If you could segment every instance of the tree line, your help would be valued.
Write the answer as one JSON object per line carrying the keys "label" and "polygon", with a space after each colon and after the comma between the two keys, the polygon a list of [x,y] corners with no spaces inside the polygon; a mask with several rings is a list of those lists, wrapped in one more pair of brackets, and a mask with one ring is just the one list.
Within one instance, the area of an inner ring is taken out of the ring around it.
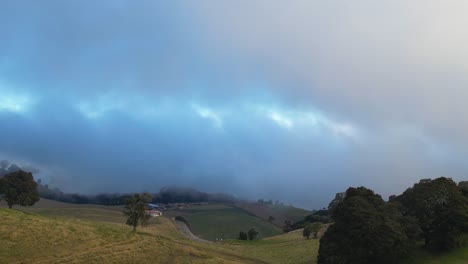
{"label": "tree line", "polygon": [[428,251],[435,252],[446,251],[463,246],[468,234],[468,182],[462,182],[457,185],[452,179],[442,177],[433,180],[427,179],[422,180],[398,196],[391,196],[388,201],[384,201],[381,196],[364,187],[350,188],[344,193],[339,194],[329,206],[328,211],[333,223],[321,238],[317,263],[321,264],[352,263],[398,263],[416,247],[417,243],[421,242]]}
{"label": "tree line", "polygon": [[[42,184],[41,180],[38,180],[38,188],[40,197],[53,200],[70,203],[83,204],[117,205],[125,205],[127,199],[132,197],[133,194],[105,193],[94,195],[86,195],[74,193],[65,193],[57,188],[51,188],[46,184]],[[231,195],[220,193],[211,194],[199,191],[195,189],[174,187],[163,187],[159,192],[151,195],[152,197],[150,202],[155,203],[162,203],[166,204],[171,203],[189,203],[212,202],[216,202],[231,203],[235,201],[235,197]]]}
{"label": "tree line", "polygon": [[[125,205],[127,200],[133,196],[133,194],[108,193],[104,193],[93,195],[88,195],[76,193],[68,193],[64,192],[58,188],[51,187],[47,184],[43,183],[41,179],[37,179],[37,185],[39,197],[68,203],[83,204],[117,205]],[[236,198],[232,195],[221,193],[207,193],[191,188],[172,187],[164,187],[159,190],[159,192],[151,194],[151,202],[156,203],[188,203],[211,202],[231,203],[236,201]],[[24,168],[14,163],[4,160],[0,161],[0,162],[0,178],[1,178],[8,174],[16,172],[21,170],[26,171],[38,171],[33,168]]]}

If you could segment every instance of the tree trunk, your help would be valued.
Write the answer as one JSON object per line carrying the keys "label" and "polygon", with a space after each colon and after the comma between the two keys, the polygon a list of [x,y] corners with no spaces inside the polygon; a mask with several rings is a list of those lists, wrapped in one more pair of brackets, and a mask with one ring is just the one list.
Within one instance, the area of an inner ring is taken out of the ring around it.
{"label": "tree trunk", "polygon": [[10,209],[12,209],[12,204],[8,203],[9,210]]}
{"label": "tree trunk", "polygon": [[133,232],[136,233],[136,225],[134,225],[133,228]]}

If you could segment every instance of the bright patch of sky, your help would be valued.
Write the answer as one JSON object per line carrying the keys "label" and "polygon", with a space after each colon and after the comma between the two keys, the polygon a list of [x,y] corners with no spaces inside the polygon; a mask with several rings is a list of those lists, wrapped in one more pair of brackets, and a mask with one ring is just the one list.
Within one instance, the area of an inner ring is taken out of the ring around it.
{"label": "bright patch of sky", "polygon": [[82,100],[74,104],[76,109],[87,118],[92,120],[95,119],[103,118],[107,115],[117,112],[128,114],[135,118],[151,118],[159,116],[163,114],[168,114],[174,110],[173,108],[175,104],[173,101],[167,98],[162,98],[159,100],[152,100],[139,96],[112,94],[105,95],[102,95],[93,100]]}
{"label": "bright patch of sky", "polygon": [[269,114],[270,119],[277,123],[278,125],[288,129],[294,128],[293,127],[294,124],[292,120],[284,116],[277,112],[273,111],[272,110]]}
{"label": "bright patch of sky", "polygon": [[223,128],[223,119],[220,113],[215,111],[215,110],[195,104],[192,104],[193,109],[196,111],[199,116],[203,118],[211,121],[214,127],[219,128]]}
{"label": "bright patch of sky", "polygon": [[357,137],[357,128],[353,125],[347,122],[339,122],[327,117],[327,116],[319,111],[283,109],[276,107],[266,107],[261,105],[255,107],[257,111],[263,114],[267,118],[279,126],[288,130],[298,129],[299,130],[306,130],[310,129],[323,130],[327,133],[335,136],[352,137]]}
{"label": "bright patch of sky", "polygon": [[100,97],[102,98],[96,101],[97,102],[84,101],[77,103],[76,108],[83,114],[88,118],[91,119],[96,119],[100,118],[104,116],[108,113],[112,111],[121,109],[123,107],[121,104],[103,99],[105,97]]}
{"label": "bright patch of sky", "polygon": [[23,93],[12,92],[2,88],[0,83],[0,112],[4,112],[21,113],[27,112],[35,102],[32,97],[27,94]]}
{"label": "bright patch of sky", "polygon": [[160,102],[153,102],[137,98],[133,98],[129,97],[124,100],[120,97],[114,95],[100,96],[97,100],[91,101],[81,101],[76,106],[79,112],[90,119],[97,119],[116,111],[124,112],[135,117],[148,116],[157,117],[161,115],[167,117],[176,111],[182,111],[182,115],[190,115],[193,110],[197,116],[210,122],[214,129],[224,129],[225,122],[232,122],[243,119],[243,116],[255,114],[262,119],[269,120],[280,127],[289,131],[302,131],[306,132],[312,130],[320,132],[324,136],[333,136],[353,138],[357,136],[357,128],[349,123],[336,121],[327,117],[327,116],[321,112],[308,110],[292,110],[294,109],[267,106],[260,103],[254,104],[245,104],[241,103],[233,104],[220,110],[205,104],[195,103],[189,103],[182,100],[178,101],[173,99]]}

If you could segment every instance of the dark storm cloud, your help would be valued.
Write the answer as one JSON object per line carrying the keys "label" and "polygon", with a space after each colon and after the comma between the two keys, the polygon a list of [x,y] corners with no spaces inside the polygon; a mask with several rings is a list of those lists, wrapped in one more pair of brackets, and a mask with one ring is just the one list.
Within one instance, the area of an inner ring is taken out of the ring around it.
{"label": "dark storm cloud", "polygon": [[468,145],[466,118],[468,53],[465,12],[468,6],[460,2],[441,5],[434,1],[389,1],[325,2],[297,1],[293,3],[264,1],[246,1],[224,2],[207,0],[194,2],[120,1],[1,1],[0,6],[0,117],[1,128],[0,158],[24,163],[39,168],[37,175],[66,190],[82,192],[156,190],[165,185],[179,185],[196,187],[206,191],[224,191],[252,198],[278,199],[309,207],[323,206],[338,192],[349,186],[366,185],[385,195],[397,193],[419,179],[444,175],[464,180],[467,167],[463,161]]}

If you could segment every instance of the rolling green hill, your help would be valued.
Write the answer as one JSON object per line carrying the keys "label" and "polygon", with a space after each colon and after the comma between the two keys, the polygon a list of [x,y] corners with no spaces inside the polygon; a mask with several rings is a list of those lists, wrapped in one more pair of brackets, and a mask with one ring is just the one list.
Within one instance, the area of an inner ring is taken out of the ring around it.
{"label": "rolling green hill", "polygon": [[[300,230],[255,241],[227,240],[223,243],[204,243],[191,240],[181,234],[172,219],[165,217],[153,218],[147,227],[138,229],[137,233],[133,234],[130,227],[123,225],[125,220],[118,207],[68,204],[42,200],[38,205],[30,208],[5,209],[0,207],[0,263],[227,263],[266,263],[297,264],[315,263],[318,251],[319,241],[313,239],[307,240],[303,238]],[[434,255],[420,249],[414,251],[411,257],[401,263],[408,264],[460,264],[468,263],[468,246],[448,253]],[[184,210],[186,215],[211,214],[217,211],[222,211],[238,213],[230,207],[222,205],[211,205],[206,208],[202,207]]]}
{"label": "rolling green hill", "polygon": [[278,205],[272,204],[264,204],[252,202],[236,202],[235,206],[244,210],[247,212],[265,220],[268,220],[271,215],[275,219],[271,222],[276,226],[282,228],[284,225],[286,220],[293,222],[296,222],[304,219],[306,216],[311,214],[313,212],[304,209],[298,208],[291,206]]}
{"label": "rolling green hill", "polygon": [[281,234],[283,231],[274,225],[247,212],[239,208],[233,207],[226,205],[210,205],[184,209],[178,211],[190,222],[192,230],[195,234],[201,238],[214,241],[216,238],[231,239],[236,239],[241,231],[247,232],[251,228],[255,228],[259,233],[259,238],[269,237]]}
{"label": "rolling green hill", "polygon": [[[8,209],[0,208],[0,218],[3,222],[0,226],[0,263],[292,263],[315,263],[314,250],[317,240],[305,240],[299,233],[279,236],[265,240],[244,242],[230,241],[223,243],[203,243],[190,240],[182,235],[177,229],[172,219],[164,217],[153,218],[148,226],[144,228],[139,228],[137,234],[131,233],[131,228],[123,224],[125,219],[121,215],[119,210],[111,207],[78,205],[52,202],[44,200],[36,206],[29,208]],[[281,256],[271,255],[272,250],[280,253],[279,249],[288,252],[294,253],[294,257],[286,253]]]}

